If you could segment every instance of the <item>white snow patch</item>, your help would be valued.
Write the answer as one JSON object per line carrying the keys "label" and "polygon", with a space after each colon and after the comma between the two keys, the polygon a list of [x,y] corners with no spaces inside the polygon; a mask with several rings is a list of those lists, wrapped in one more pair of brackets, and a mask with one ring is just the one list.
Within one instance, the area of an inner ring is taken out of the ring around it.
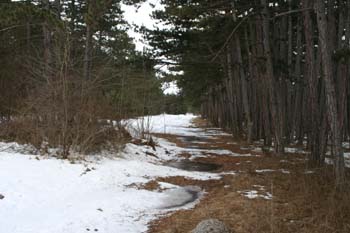
{"label": "white snow patch", "polygon": [[284,174],[290,174],[291,172],[287,170],[283,169],[279,169],[279,171],[280,171]]}
{"label": "white snow patch", "polygon": [[231,156],[240,157],[260,157],[260,155],[254,154],[249,153],[245,154],[231,153]]}
{"label": "white snow patch", "polygon": [[[274,172],[277,170],[269,169],[259,169],[255,170],[255,172],[259,173],[263,173]],[[283,169],[279,169],[278,171],[282,172],[284,174],[290,174],[291,172],[287,170]]]}
{"label": "white snow patch", "polygon": [[162,209],[178,209],[179,206],[183,209],[191,208],[196,205],[199,201],[199,200],[203,195],[204,194],[200,188],[196,186],[187,186],[183,187],[178,187],[166,190],[164,193],[166,195],[161,200],[162,203],[159,208]]}
{"label": "white snow patch", "polygon": [[143,128],[147,131],[154,133],[161,133],[166,134],[170,133],[176,135],[194,136],[198,136],[198,132],[202,129],[192,128],[188,128],[193,125],[191,122],[196,116],[192,114],[180,115],[173,115],[163,114],[161,115],[142,117],[135,119],[128,120],[126,121],[129,126],[128,128],[133,135],[138,134],[134,132],[141,129],[139,128]]}
{"label": "white snow patch", "polygon": [[[59,232],[84,232],[86,228],[97,229],[101,232],[143,232],[147,230],[147,223],[160,213],[159,209],[163,207],[165,201],[173,205],[180,204],[189,198],[184,195],[179,195],[183,190],[179,187],[171,187],[177,192],[153,192],[145,190],[138,190],[127,186],[136,183],[145,183],[158,176],[183,176],[195,179],[212,179],[219,178],[219,175],[197,172],[189,172],[137,160],[115,159],[117,160],[106,159],[97,163],[85,164],[72,164],[68,162],[54,159],[38,160],[33,156],[0,152],[0,191],[5,197],[0,203],[0,220],[1,232],[21,233],[26,232],[48,232],[52,233]],[[92,168],[89,172],[85,172],[87,167]]]}
{"label": "white snow patch", "polygon": [[[160,184],[164,190],[151,191],[138,189],[132,184],[144,184],[157,177],[180,176],[201,180],[220,179],[223,174],[236,174],[232,172],[218,174],[203,172],[196,172],[186,171],[162,165],[164,161],[176,159],[178,153],[187,150],[160,138],[154,138],[158,144],[155,151],[150,147],[131,144],[126,144],[124,151],[113,158],[107,158],[100,155],[89,157],[88,161],[73,164],[68,161],[49,158],[38,160],[29,147],[16,144],[0,143],[0,192],[4,197],[0,202],[0,231],[6,233],[74,233],[98,230],[100,232],[120,232],[137,233],[147,231],[147,224],[161,214],[166,214],[169,210],[161,209],[168,205],[177,206],[188,201],[191,195],[185,188],[165,183]],[[164,115],[150,117],[149,132],[167,133],[190,136],[203,137],[208,136],[207,132],[199,129],[191,128],[191,122],[196,116],[190,114],[177,116],[164,114]],[[225,150],[194,150],[198,155],[204,152],[223,154],[233,153]],[[181,208],[192,208],[199,200],[180,206],[171,211]],[[156,157],[145,155],[152,152]],[[137,123],[132,119],[130,125]],[[208,133],[214,135],[220,131]]]}
{"label": "white snow patch", "polygon": [[350,159],[350,153],[349,152],[345,152],[344,155],[345,160],[346,159]]}
{"label": "white snow patch", "polygon": [[263,198],[263,199],[267,200],[271,200],[273,196],[272,195],[271,193],[267,192],[263,194],[259,194],[259,191],[255,190],[250,190],[246,191],[239,191],[237,192],[248,198],[249,199]]}
{"label": "white snow patch", "polygon": [[262,152],[262,149],[257,147],[258,148],[255,148],[251,151],[255,152],[260,153]]}
{"label": "white snow patch", "polygon": [[246,197],[250,199],[254,199],[259,197],[258,191],[254,190],[250,191],[245,191],[241,193]]}
{"label": "white snow patch", "polygon": [[257,173],[262,173],[269,172],[273,172],[276,170],[268,169],[258,169],[254,171]]}

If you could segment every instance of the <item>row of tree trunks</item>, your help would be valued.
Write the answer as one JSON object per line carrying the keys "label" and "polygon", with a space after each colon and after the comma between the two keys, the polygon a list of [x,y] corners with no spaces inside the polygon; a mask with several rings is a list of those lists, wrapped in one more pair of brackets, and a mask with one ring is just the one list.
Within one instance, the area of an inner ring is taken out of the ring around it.
{"label": "row of tree trunks", "polygon": [[[296,143],[301,146],[305,144],[310,151],[310,165],[315,166],[320,166],[324,164],[327,150],[331,150],[334,161],[336,183],[340,185],[344,182],[344,160],[342,142],[349,139],[350,129],[350,85],[349,81],[350,69],[350,58],[346,55],[350,50],[350,1],[301,0],[296,2],[290,0],[286,2],[284,6],[273,8],[282,12],[285,8],[288,12],[279,17],[273,17],[274,13],[270,11],[272,7],[267,0],[260,0],[260,7],[258,13],[248,19],[232,37],[225,50],[225,59],[221,59],[222,66],[226,73],[226,78],[215,87],[211,87],[203,101],[202,113],[216,125],[231,131],[236,138],[243,138],[249,142],[263,139],[265,145],[274,145],[276,154],[283,155],[285,144]],[[238,20],[234,12],[234,24]]]}

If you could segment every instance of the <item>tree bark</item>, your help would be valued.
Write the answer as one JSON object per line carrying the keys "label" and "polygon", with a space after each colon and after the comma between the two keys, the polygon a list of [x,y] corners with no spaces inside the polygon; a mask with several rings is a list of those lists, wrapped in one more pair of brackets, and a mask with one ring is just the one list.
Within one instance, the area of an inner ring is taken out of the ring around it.
{"label": "tree bark", "polygon": [[60,19],[61,17],[61,0],[55,0],[55,2],[54,2],[57,18]]}
{"label": "tree bark", "polygon": [[91,75],[91,71],[92,43],[92,37],[93,33],[92,32],[92,28],[91,21],[93,16],[92,15],[92,11],[93,5],[91,0],[88,0],[86,1],[88,12],[86,16],[86,33],[85,38],[86,36],[85,43],[84,62],[83,75],[85,80],[89,80]]}
{"label": "tree bark", "polygon": [[272,59],[270,43],[269,38],[270,38],[269,23],[269,19],[268,4],[266,0],[261,0],[261,3],[264,7],[262,12],[263,28],[263,43],[266,62],[266,77],[268,86],[267,87],[269,91],[269,98],[271,110],[271,115],[274,126],[275,150],[275,154],[280,155],[284,154],[283,130],[283,125],[280,118],[279,107],[278,101],[282,101],[276,98],[276,93],[274,85],[275,81],[274,74]]}
{"label": "tree bark", "polygon": [[[45,19],[43,25],[43,34],[44,42],[43,40],[44,54],[44,75],[47,81],[49,82],[49,75],[50,67],[52,62],[51,45],[51,32],[49,28],[47,17],[49,16],[45,15]],[[48,14],[50,9],[49,2],[49,0],[42,0],[42,3],[45,10],[46,14]]]}
{"label": "tree bark", "polygon": [[323,78],[325,83],[326,98],[326,102],[328,121],[330,126],[331,132],[331,141],[334,151],[334,164],[336,180],[336,184],[339,186],[343,184],[345,180],[344,171],[344,156],[342,148],[342,138],[338,113],[335,88],[333,76],[333,70],[331,56],[331,52],[327,38],[328,38],[328,28],[325,11],[325,4],[324,0],[317,0],[316,8],[318,28],[319,34],[319,44],[322,57]]}

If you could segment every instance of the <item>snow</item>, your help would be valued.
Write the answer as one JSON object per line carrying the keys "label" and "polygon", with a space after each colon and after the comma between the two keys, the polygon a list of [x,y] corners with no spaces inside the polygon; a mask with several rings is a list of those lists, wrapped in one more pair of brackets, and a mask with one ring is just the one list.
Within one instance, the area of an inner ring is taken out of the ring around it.
{"label": "snow", "polygon": [[162,203],[163,203],[160,207],[160,208],[165,209],[175,209],[179,206],[183,206],[183,205],[188,203],[192,203],[191,207],[192,206],[198,203],[199,200],[202,195],[203,197],[203,193],[200,188],[201,187],[193,186],[184,186],[186,187],[182,187],[174,189],[170,189],[165,191],[166,196],[162,198]]}
{"label": "snow", "polygon": [[[0,201],[0,232],[9,233],[75,233],[93,231],[109,233],[113,232],[124,233],[137,233],[147,231],[149,222],[157,217],[179,209],[192,208],[199,200],[201,196],[205,195],[205,191],[197,187],[181,187],[161,182],[161,190],[150,191],[136,188],[158,177],[179,176],[200,180],[219,179],[226,173],[219,174],[200,172],[185,171],[163,165],[164,161],[177,159],[176,154],[187,149],[178,147],[174,144],[160,138],[155,138],[158,144],[154,152],[150,146],[140,146],[129,143],[121,153],[111,158],[98,155],[89,157],[84,161],[76,163],[48,157],[37,157],[35,151],[29,146],[25,146],[14,143],[0,143],[0,194],[4,196]],[[199,137],[211,137],[216,135],[212,132],[208,135],[199,129],[191,128],[191,122],[196,116],[188,114],[179,116],[163,115],[150,117],[151,125],[150,132],[169,133],[179,135],[191,135]],[[213,150],[193,150],[199,154]],[[153,152],[157,157],[147,156],[146,152]],[[224,154],[228,151],[214,150],[217,153]],[[194,194],[199,195],[194,202]]]}
{"label": "snow", "polygon": [[307,154],[310,152],[304,151],[304,150],[300,148],[286,147],[285,148],[285,152],[288,153],[294,153],[303,154]]}
{"label": "snow", "polygon": [[258,169],[254,171],[257,173],[262,173],[269,172],[273,172],[276,170],[270,169]]}
{"label": "snow", "polygon": [[280,171],[284,174],[290,174],[291,172],[285,169],[279,169],[279,171]]}
{"label": "snow", "polygon": [[[157,208],[156,204],[163,195],[160,193],[126,188],[126,185],[136,182],[144,182],[148,180],[143,177],[148,166],[135,161],[105,161],[100,164],[94,164],[95,169],[82,176],[86,168],[83,164],[70,164],[69,162],[50,159],[38,161],[31,156],[26,156],[15,154],[1,153],[0,168],[0,177],[2,181],[0,187],[1,192],[5,197],[0,204],[0,224],[1,232],[23,233],[28,232],[83,232],[86,228],[97,229],[101,232],[142,232],[146,230],[146,222],[149,216],[137,221],[136,217],[148,210]],[[161,173],[160,169],[156,169],[153,173]]]}
{"label": "snow", "polygon": [[198,136],[198,132],[202,130],[194,128],[188,128],[192,126],[191,122],[195,117],[193,114],[177,115],[162,114],[162,115],[143,117],[139,118],[130,120],[129,123],[134,129],[140,128],[138,126],[144,124],[145,126],[149,125],[148,130],[153,133],[164,133],[162,134],[170,133],[175,135]]}
{"label": "snow", "polygon": [[251,191],[246,191],[242,192],[244,196],[250,199],[254,199],[259,197],[258,192],[259,191],[253,190]]}
{"label": "snow", "polygon": [[[196,116],[192,114],[176,115],[163,114],[161,115],[151,116],[128,120],[128,121],[124,123],[128,125],[128,129],[131,133],[133,137],[139,137],[140,135],[139,129],[145,128],[147,133],[171,134],[180,137],[186,136],[187,137],[192,137],[196,138],[196,140],[191,141],[192,143],[196,143],[198,138],[209,138],[213,139],[220,135],[221,136],[230,135],[221,131],[216,128],[205,130],[198,128],[193,128],[191,122]],[[188,153],[192,155],[192,159],[199,157],[206,157],[210,154],[224,155],[231,156],[256,156],[249,154],[244,155],[238,154],[234,154],[232,151],[224,149],[211,149],[189,148],[181,148],[170,142],[164,139],[153,136],[153,138],[161,147],[166,148],[167,151],[173,154]],[[162,159],[165,160],[173,159],[173,157],[163,156]],[[146,127],[142,127],[143,124]]]}
{"label": "snow", "polygon": [[249,154],[251,153],[244,154],[232,153],[231,157],[232,156],[245,157],[260,157],[260,155],[256,154]]}
{"label": "snow", "polygon": [[239,191],[237,192],[248,198],[249,199],[253,199],[262,198],[266,200],[271,200],[272,198],[272,194],[268,192],[267,192],[264,194],[259,194],[259,191],[255,190],[251,190],[247,191]]}
{"label": "snow", "polygon": [[[350,168],[350,154],[349,152],[345,152],[344,155],[344,159],[345,167]],[[334,158],[325,158],[325,163],[329,165],[333,165],[334,164],[333,159]]]}
{"label": "snow", "polygon": [[260,153],[264,151],[260,148],[258,147],[257,147],[253,149],[252,148],[252,152],[255,152]]}
{"label": "snow", "polygon": [[253,189],[254,188],[259,190],[251,190],[239,191],[237,192],[244,196],[250,199],[262,198],[266,200],[271,200],[273,196],[272,195],[271,193],[265,191],[265,187],[261,185],[253,185]]}
{"label": "snow", "polygon": [[[258,169],[254,171],[257,173],[264,173],[275,172],[276,170],[270,169]],[[285,169],[280,169],[277,171],[279,171],[284,174],[290,174],[291,172]]]}

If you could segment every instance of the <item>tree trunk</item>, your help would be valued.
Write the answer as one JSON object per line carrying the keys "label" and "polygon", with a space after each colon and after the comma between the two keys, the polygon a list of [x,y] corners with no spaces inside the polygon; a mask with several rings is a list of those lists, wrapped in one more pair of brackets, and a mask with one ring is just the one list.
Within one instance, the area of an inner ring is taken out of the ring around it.
{"label": "tree trunk", "polygon": [[85,80],[89,80],[91,75],[91,71],[92,43],[92,37],[93,33],[92,32],[92,28],[91,21],[93,16],[91,15],[92,11],[93,5],[91,0],[87,0],[86,2],[88,11],[86,18],[86,39],[85,43],[84,62],[83,75]]}
{"label": "tree trunk", "polygon": [[54,5],[55,5],[55,9],[57,17],[59,20],[61,17],[61,0],[55,0]]}
{"label": "tree trunk", "polygon": [[324,0],[317,0],[316,9],[317,15],[317,19],[319,35],[319,44],[322,57],[323,78],[325,83],[326,98],[326,102],[328,121],[330,126],[331,132],[331,143],[334,149],[334,164],[336,180],[336,184],[339,186],[343,184],[345,180],[344,171],[344,157],[342,147],[342,138],[340,126],[341,125],[338,116],[336,96],[334,81],[333,76],[333,70],[331,56],[331,52],[327,38],[328,38],[328,30],[326,16],[325,11],[325,4]]}
{"label": "tree trunk", "polygon": [[[28,55],[29,55],[31,46],[31,17],[30,15],[26,23],[26,47]],[[26,2],[26,3],[29,7],[30,5],[32,3],[28,0]]]}
{"label": "tree trunk", "polygon": [[280,118],[278,101],[282,101],[276,98],[276,93],[274,85],[275,81],[274,74],[272,59],[270,43],[269,38],[270,38],[269,25],[269,19],[268,4],[266,0],[261,0],[261,4],[263,5],[262,17],[263,23],[262,27],[263,31],[263,43],[266,62],[266,71],[267,87],[269,91],[269,98],[271,110],[271,115],[273,123],[274,128],[275,148],[275,152],[278,156],[284,154],[283,130],[283,125]]}
{"label": "tree trunk", "polygon": [[[295,77],[294,90],[295,88],[295,100],[293,112],[293,124],[292,135],[295,135],[296,139],[297,140],[299,145],[302,145],[303,141],[302,130],[302,122],[304,111],[303,112],[304,92],[304,77],[301,77],[301,62],[303,50],[302,43],[302,21],[300,17],[298,21],[297,32],[297,52],[294,71]],[[291,72],[290,76],[294,75]]]}
{"label": "tree trunk", "polygon": [[91,65],[91,60],[92,40],[92,36],[91,29],[90,25],[86,25],[86,39],[85,44],[84,61],[84,78],[85,80],[89,80],[90,79]]}
{"label": "tree trunk", "polygon": [[47,14],[49,14],[50,7],[49,4],[49,0],[42,0],[42,3],[46,13],[45,18],[43,25],[43,34],[44,42],[43,40],[44,54],[44,75],[48,83],[49,81],[49,74],[51,63],[52,58],[51,49],[51,32],[49,28],[47,17],[48,17]]}

